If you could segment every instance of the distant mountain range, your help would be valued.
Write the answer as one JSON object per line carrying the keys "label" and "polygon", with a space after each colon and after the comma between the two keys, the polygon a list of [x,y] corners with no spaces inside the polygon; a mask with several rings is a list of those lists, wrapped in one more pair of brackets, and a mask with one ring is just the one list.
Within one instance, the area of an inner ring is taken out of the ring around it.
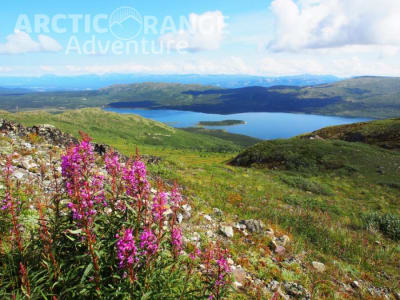
{"label": "distant mountain range", "polygon": [[256,86],[269,87],[277,85],[285,85],[298,86],[313,85],[334,82],[340,80],[337,77],[328,75],[303,75],[295,76],[273,77],[252,76],[242,75],[156,75],[124,74],[111,74],[107,75],[98,75],[66,76],[58,76],[50,75],[38,77],[0,77],[0,86],[10,88],[26,88],[38,91],[77,90],[93,90],[116,84],[128,84],[150,82],[158,82],[209,85],[225,88],[237,88],[251,86]]}
{"label": "distant mountain range", "polygon": [[11,111],[20,110],[43,109],[63,110],[90,107],[141,108],[154,109],[170,109],[225,114],[252,112],[283,112],[362,117],[379,118],[392,118],[400,116],[400,78],[382,77],[360,77],[332,83],[309,86],[282,86],[264,87],[256,86],[240,88],[223,88],[212,86],[169,83],[144,83],[115,85],[97,90],[81,91],[44,92],[26,93],[0,93],[0,109]]}

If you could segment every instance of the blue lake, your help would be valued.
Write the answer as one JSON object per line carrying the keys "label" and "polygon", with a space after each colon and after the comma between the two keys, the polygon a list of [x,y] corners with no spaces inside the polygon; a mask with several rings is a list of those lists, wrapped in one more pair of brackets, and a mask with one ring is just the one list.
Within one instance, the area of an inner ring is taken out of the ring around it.
{"label": "blue lake", "polygon": [[196,112],[171,110],[155,110],[133,109],[111,108],[106,108],[105,110],[123,114],[135,114],[164,123],[177,128],[192,127],[196,126],[201,121],[205,121],[240,120],[244,120],[246,124],[230,126],[208,126],[205,128],[216,129],[222,129],[232,133],[242,134],[262,139],[267,139],[288,138],[329,126],[347,124],[366,121],[371,119],[359,118],[350,118],[331,116],[312,115],[306,114],[280,113],[245,113],[226,115],[200,113]]}

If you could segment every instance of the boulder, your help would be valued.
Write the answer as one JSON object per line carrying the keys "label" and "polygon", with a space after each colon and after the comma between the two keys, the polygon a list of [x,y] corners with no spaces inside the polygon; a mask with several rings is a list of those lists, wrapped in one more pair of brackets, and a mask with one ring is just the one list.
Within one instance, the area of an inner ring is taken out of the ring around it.
{"label": "boulder", "polygon": [[229,238],[233,238],[234,234],[233,228],[230,226],[226,226],[222,225],[221,227],[220,225],[220,233],[226,237]]}
{"label": "boulder", "polygon": [[283,236],[276,238],[275,239],[275,243],[281,246],[285,246],[290,242],[290,238],[286,235],[283,235]]}
{"label": "boulder", "polygon": [[259,220],[255,220],[252,219],[248,220],[243,220],[239,222],[239,224],[244,225],[249,232],[252,233],[262,233],[264,229],[264,224]]}
{"label": "boulder", "polygon": [[313,264],[312,265],[314,269],[318,272],[322,272],[321,273],[325,272],[326,268],[326,266],[322,263],[315,261],[311,263]]}

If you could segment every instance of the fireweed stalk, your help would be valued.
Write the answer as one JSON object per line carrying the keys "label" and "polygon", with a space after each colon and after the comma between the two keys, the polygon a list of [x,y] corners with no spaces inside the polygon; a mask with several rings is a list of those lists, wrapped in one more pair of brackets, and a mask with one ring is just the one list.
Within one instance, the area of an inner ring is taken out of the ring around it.
{"label": "fireweed stalk", "polygon": [[210,285],[211,292],[210,299],[221,299],[221,291],[231,282],[229,277],[231,270],[229,264],[228,265],[229,254],[228,250],[222,249],[219,243],[215,245],[210,243],[207,249],[202,254],[202,261],[205,266],[205,274]]}
{"label": "fireweed stalk", "polygon": [[115,152],[111,150],[106,153],[104,159],[106,170],[111,179],[112,201],[110,201],[110,204],[113,210],[118,207],[117,199],[118,199],[122,188],[121,185],[121,170],[122,170],[119,158],[119,155]]}
{"label": "fireweed stalk", "polygon": [[128,203],[132,208],[136,206],[137,218],[137,228],[135,236],[138,237],[139,233],[139,229],[141,222],[146,223],[148,214],[148,200],[150,192],[150,185],[147,179],[147,172],[145,164],[140,160],[140,156],[137,154],[136,158],[133,162],[130,158],[123,170],[123,177],[124,187],[127,195],[131,198],[132,202]]}
{"label": "fireweed stalk", "polygon": [[96,240],[93,230],[94,220],[96,215],[101,208],[107,205],[104,195],[103,180],[105,178],[94,173],[94,156],[93,147],[90,142],[90,138],[82,134],[83,139],[81,143],[69,149],[66,155],[62,156],[62,174],[68,194],[73,201],[68,203],[68,207],[71,211],[77,226],[85,232],[88,247],[92,260],[95,271],[96,290],[100,293],[100,270],[98,262],[98,258],[94,251]]}
{"label": "fireweed stalk", "polygon": [[59,270],[58,265],[53,254],[52,250],[53,246],[53,242],[52,238],[48,229],[47,222],[45,219],[43,212],[43,206],[41,202],[37,200],[37,204],[36,204],[39,215],[39,225],[40,223],[39,231],[39,235],[41,240],[42,240],[44,247],[44,255],[49,258],[54,270],[53,277],[55,280],[58,276]]}
{"label": "fireweed stalk", "polygon": [[176,183],[174,183],[174,185],[170,193],[169,201],[170,207],[172,211],[172,216],[169,223],[170,224],[171,240],[173,251],[175,258],[177,258],[183,249],[182,244],[183,246],[182,237],[182,233],[181,229],[176,227],[177,215],[178,210],[180,209],[183,201],[183,198],[180,192]]}
{"label": "fireweed stalk", "polygon": [[[20,253],[21,257],[23,257],[24,246],[23,246],[20,229],[21,225],[19,223],[17,214],[19,210],[18,205],[19,203],[13,197],[13,193],[11,177],[13,173],[12,163],[12,158],[8,157],[6,165],[3,171],[6,190],[5,192],[5,196],[1,210],[5,211],[10,213],[12,222],[12,239],[15,240],[18,249]],[[25,289],[26,296],[30,299],[31,295],[30,284],[28,276],[28,272],[26,267],[21,260],[19,263],[19,273],[20,271],[22,285]]]}

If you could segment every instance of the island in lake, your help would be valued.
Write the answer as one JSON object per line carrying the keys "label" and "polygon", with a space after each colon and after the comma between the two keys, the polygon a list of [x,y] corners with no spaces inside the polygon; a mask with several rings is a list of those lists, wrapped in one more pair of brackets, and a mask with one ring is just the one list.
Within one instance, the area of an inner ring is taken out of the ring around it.
{"label": "island in lake", "polygon": [[231,126],[235,125],[246,124],[246,122],[242,120],[222,120],[220,121],[201,121],[197,124],[200,126]]}

